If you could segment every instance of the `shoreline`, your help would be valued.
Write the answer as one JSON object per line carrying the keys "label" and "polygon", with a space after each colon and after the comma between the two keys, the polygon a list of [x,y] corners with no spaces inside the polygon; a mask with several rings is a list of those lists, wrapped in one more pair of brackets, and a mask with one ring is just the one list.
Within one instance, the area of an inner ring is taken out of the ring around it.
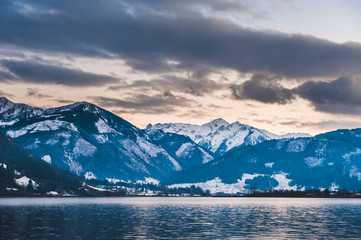
{"label": "shoreline", "polygon": [[355,199],[360,198],[361,200],[361,196],[246,196],[248,195],[242,196],[232,196],[234,195],[226,196],[215,195],[213,196],[159,196],[155,195],[149,196],[138,195],[120,196],[66,196],[49,196],[45,195],[41,196],[27,195],[18,196],[10,195],[0,195],[0,199],[5,198],[167,198],[220,198],[308,198],[312,199],[319,198],[328,198],[332,199],[333,198],[335,199],[340,198],[338,199],[353,198]]}

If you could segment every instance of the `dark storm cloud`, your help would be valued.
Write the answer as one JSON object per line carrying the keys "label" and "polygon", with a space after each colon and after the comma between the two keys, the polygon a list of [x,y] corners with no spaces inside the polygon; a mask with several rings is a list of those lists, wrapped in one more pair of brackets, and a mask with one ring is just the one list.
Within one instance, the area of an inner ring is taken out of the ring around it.
{"label": "dark storm cloud", "polygon": [[237,99],[250,99],[255,100],[266,103],[275,103],[284,104],[290,101],[294,96],[292,91],[281,86],[276,78],[263,75],[254,75],[251,79],[239,85],[232,85],[231,89],[233,97]]}
{"label": "dark storm cloud", "polygon": [[297,87],[292,89],[288,89],[281,86],[274,77],[269,77],[262,75],[255,75],[249,80],[239,85],[235,85],[231,86],[232,96],[237,99],[250,99],[265,103],[273,103],[284,104],[290,101],[295,97],[299,97],[310,101],[315,108],[320,111],[333,113],[354,114],[361,114],[361,76],[357,75],[339,78],[333,81],[325,82],[308,81]]}
{"label": "dark storm cloud", "polygon": [[[5,81],[15,79],[15,76],[14,76],[10,73],[2,71],[0,71],[0,81]],[[1,63],[0,65],[1,67]]]}
{"label": "dark storm cloud", "polygon": [[25,61],[7,61],[5,60],[0,62],[2,66],[7,68],[9,72],[10,72],[17,77],[8,79],[6,80],[11,81],[25,81],[35,83],[49,83],[65,85],[74,86],[98,86],[117,82],[118,80],[114,77],[103,75],[88,73],[80,70],[72,69],[35,62]]}
{"label": "dark storm cloud", "polygon": [[[0,2],[0,31],[7,34],[0,34],[0,44],[8,44],[40,52],[57,52],[102,57],[115,57],[124,59],[131,67],[151,72],[170,71],[177,69],[186,69],[191,71],[198,68],[200,63],[213,68],[223,67],[237,70],[241,72],[270,72],[277,75],[291,77],[310,77],[341,76],[347,74],[361,74],[361,45],[354,43],[338,44],[308,36],[283,34],[278,32],[264,31],[255,31],[237,26],[226,20],[219,18],[206,17],[197,10],[207,5],[212,9],[225,11],[232,8],[233,1],[198,1],[194,2],[172,1],[102,1],[98,0],[86,1],[72,1],[68,0],[60,1],[11,1],[5,0]],[[179,65],[169,64],[169,60],[179,61]]]}
{"label": "dark storm cloud", "polygon": [[326,104],[330,105],[335,104],[361,104],[361,76],[354,76],[350,77],[343,77],[331,82],[314,82],[310,81],[305,83],[296,89],[295,92],[305,99],[307,99],[316,104]]}
{"label": "dark storm cloud", "polygon": [[99,96],[89,97],[93,100],[98,104],[104,107],[112,107],[121,108],[127,112],[131,112],[155,114],[160,114],[165,113],[174,112],[176,107],[186,107],[191,105],[191,101],[183,97],[175,96],[170,92],[164,92],[166,93],[149,96],[144,94],[139,94],[132,97],[131,98],[121,99],[105,97],[97,97]]}
{"label": "dark storm cloud", "polygon": [[361,75],[356,75],[354,76],[346,77],[342,77],[336,80],[328,82],[314,82],[310,81],[303,84],[299,87],[293,90],[294,93],[301,97],[310,101],[314,105],[316,109],[320,111],[333,113],[354,114],[361,114]]}

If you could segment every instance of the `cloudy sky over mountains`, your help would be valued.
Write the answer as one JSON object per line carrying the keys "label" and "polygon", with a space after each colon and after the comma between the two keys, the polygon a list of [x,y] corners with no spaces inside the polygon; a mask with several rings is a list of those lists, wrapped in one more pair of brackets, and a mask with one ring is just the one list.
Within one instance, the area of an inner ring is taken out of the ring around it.
{"label": "cloudy sky over mountains", "polygon": [[337,128],[361,127],[361,14],[361,2],[356,0],[336,1],[292,1],[270,0],[266,1],[204,0],[167,0],[147,1],[122,0],[116,1],[90,0],[39,1],[3,0],[0,5],[0,94],[16,102],[23,102],[42,107],[58,106],[77,101],[90,101],[110,110],[140,127],[152,122],[178,122],[201,123],[220,117],[230,122],[238,121],[278,133],[289,132],[308,132],[313,134]]}

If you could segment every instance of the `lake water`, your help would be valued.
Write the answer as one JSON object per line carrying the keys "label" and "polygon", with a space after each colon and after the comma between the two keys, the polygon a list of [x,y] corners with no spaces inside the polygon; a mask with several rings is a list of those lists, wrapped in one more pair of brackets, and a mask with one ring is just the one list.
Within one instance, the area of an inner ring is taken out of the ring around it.
{"label": "lake water", "polygon": [[0,239],[7,239],[170,239],[253,239],[327,238],[361,238],[361,199],[328,199],[264,198],[174,198],[139,197],[135,198],[0,198]]}

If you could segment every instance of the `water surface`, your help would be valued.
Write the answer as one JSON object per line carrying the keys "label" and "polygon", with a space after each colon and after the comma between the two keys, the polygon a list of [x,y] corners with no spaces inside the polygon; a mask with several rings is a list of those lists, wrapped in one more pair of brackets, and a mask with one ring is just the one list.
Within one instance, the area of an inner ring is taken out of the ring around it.
{"label": "water surface", "polygon": [[138,197],[134,198],[0,198],[0,239],[178,239],[248,239],[253,238],[257,239],[324,238],[361,238],[361,199],[341,199],[253,198],[195,198]]}

